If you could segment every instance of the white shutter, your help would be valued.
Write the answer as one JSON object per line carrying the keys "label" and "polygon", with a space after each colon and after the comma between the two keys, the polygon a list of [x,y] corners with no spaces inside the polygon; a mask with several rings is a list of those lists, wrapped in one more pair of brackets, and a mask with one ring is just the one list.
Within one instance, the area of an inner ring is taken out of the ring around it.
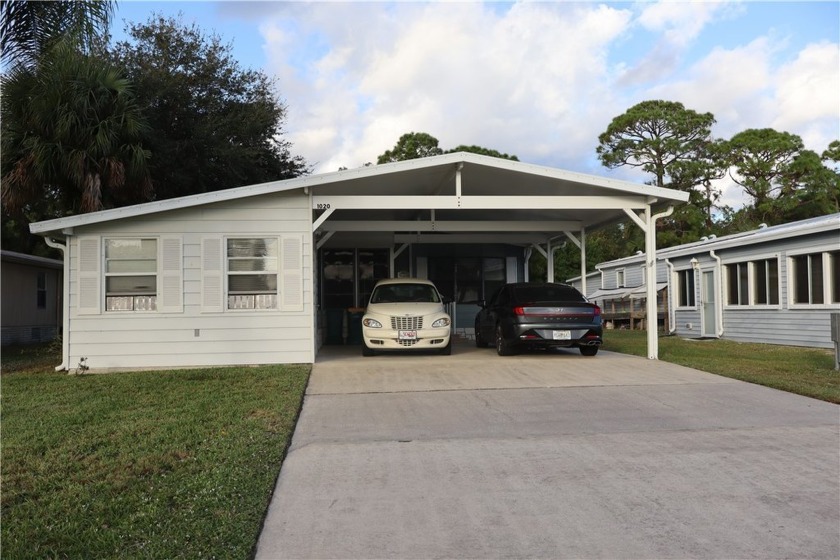
{"label": "white shutter", "polygon": [[77,305],[78,314],[99,314],[101,307],[101,266],[102,258],[100,252],[100,237],[79,237],[78,242],[79,256],[78,260],[77,293],[78,300]]}
{"label": "white shutter", "polygon": [[223,242],[221,238],[203,238],[202,243],[202,286],[201,293],[202,301],[201,308],[202,312],[220,312],[224,310],[224,281],[224,273]]}
{"label": "white shutter", "polygon": [[183,312],[183,272],[182,241],[180,237],[163,237],[161,241],[160,264],[160,274],[159,301],[158,310],[162,312],[178,313]]}
{"label": "white shutter", "polygon": [[283,236],[281,240],[282,253],[281,262],[281,311],[303,311],[303,236]]}

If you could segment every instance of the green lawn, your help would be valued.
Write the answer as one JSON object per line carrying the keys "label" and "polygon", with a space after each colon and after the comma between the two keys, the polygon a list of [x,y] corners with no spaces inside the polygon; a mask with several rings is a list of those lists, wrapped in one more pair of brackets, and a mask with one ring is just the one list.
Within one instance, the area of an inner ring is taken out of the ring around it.
{"label": "green lawn", "polygon": [[6,558],[245,558],[252,554],[279,470],[296,421],[310,370],[310,366],[279,366],[73,376],[51,371],[59,361],[51,352],[28,350],[29,359],[14,350],[3,350],[2,392],[2,556]]}
{"label": "green lawn", "polygon": [[[659,359],[666,361],[725,376],[775,388],[835,403],[840,403],[840,373],[834,369],[833,351],[829,350],[761,344],[741,343],[724,340],[688,340],[673,336],[659,336]],[[647,355],[646,331],[611,330],[605,332],[603,350],[643,356]]]}

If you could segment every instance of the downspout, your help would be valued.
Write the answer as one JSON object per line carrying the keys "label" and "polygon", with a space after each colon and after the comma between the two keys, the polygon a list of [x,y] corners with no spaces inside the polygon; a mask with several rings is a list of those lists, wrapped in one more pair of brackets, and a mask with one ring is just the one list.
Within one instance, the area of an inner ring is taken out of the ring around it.
{"label": "downspout", "polygon": [[[723,306],[721,294],[717,293],[715,299],[716,328],[718,337],[722,337],[723,333],[723,327],[722,306]],[[716,287],[719,286],[722,280],[722,265],[721,258],[716,255],[715,250],[709,250],[710,257],[716,260],[716,274],[717,278]]]}
{"label": "downspout", "polygon": [[667,306],[668,304],[669,328],[669,335],[673,335],[676,330],[676,323],[675,308],[673,304],[674,296],[673,298],[672,281],[675,273],[674,266],[669,259],[663,259],[668,269],[668,285],[667,289],[668,297]]}
{"label": "downspout", "polygon": [[55,371],[68,370],[69,358],[69,287],[70,277],[69,270],[70,260],[66,253],[67,245],[56,242],[46,236],[44,240],[49,247],[62,251],[63,269],[63,280],[62,323],[62,363],[55,367]]}

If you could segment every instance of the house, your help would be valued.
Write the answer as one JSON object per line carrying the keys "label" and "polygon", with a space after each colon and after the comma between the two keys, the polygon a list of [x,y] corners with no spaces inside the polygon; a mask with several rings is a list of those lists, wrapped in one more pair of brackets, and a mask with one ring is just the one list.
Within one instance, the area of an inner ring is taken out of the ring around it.
{"label": "house", "polygon": [[[830,331],[831,313],[840,313],[840,213],[759,229],[717,238],[713,235],[696,242],[657,251],[656,283],[659,294],[660,323],[667,332],[688,338],[722,338],[741,341],[828,348],[833,348]],[[642,255],[633,256],[599,264],[597,273],[590,273],[586,293],[603,307],[608,319],[609,310],[631,298],[645,282],[643,267],[646,258]],[[570,280],[580,287],[580,277]]]}
{"label": "house", "polygon": [[[652,233],[656,220],[687,199],[686,193],[468,153],[459,153],[303,177],[33,223],[30,230],[64,251],[66,264],[63,369],[71,369],[84,357],[89,368],[105,369],[313,362],[322,344],[354,343],[354,323],[377,279],[404,274],[431,279],[453,302],[454,329],[463,334],[472,330],[476,303],[503,282],[526,279],[526,260],[536,251],[550,256],[562,241],[572,240],[585,256],[586,233],[629,216],[644,231]],[[645,234],[654,254],[654,235]],[[649,353],[656,358],[655,335]]]}
{"label": "house", "polygon": [[0,254],[2,261],[0,272],[2,276],[2,345],[25,344],[47,342],[56,338],[60,332],[62,321],[62,287],[63,265],[62,261],[3,250]]}

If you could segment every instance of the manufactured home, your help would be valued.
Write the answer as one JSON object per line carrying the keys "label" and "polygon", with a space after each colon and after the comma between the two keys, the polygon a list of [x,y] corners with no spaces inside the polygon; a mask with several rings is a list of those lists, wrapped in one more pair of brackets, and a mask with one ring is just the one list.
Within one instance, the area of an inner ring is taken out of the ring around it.
{"label": "manufactured home", "polygon": [[[840,312],[840,213],[754,230],[718,238],[712,235],[696,242],[657,251],[656,274],[659,324],[666,332],[688,338],[721,338],[739,341],[828,348],[833,348],[830,329],[831,314]],[[611,309],[638,308],[639,290],[646,282],[643,254],[598,264],[597,271],[588,275],[586,295],[603,306],[607,321]],[[627,325],[623,318],[616,316],[617,324]],[[581,285],[579,277],[571,280],[572,284]]]}
{"label": "manufactured home", "polygon": [[[433,280],[443,294],[452,300],[455,333],[471,333],[477,301],[505,282],[527,279],[527,260],[536,251],[550,256],[560,243],[571,240],[585,253],[586,232],[629,217],[648,233],[657,219],[688,198],[685,193],[468,153],[459,153],[303,177],[109,210],[32,224],[30,230],[64,252],[64,343],[62,369],[73,369],[83,356],[91,369],[313,362],[322,345],[357,343],[355,323],[375,281],[404,274]],[[654,253],[653,234],[645,234]],[[655,338],[650,355],[656,358]]]}
{"label": "manufactured home", "polygon": [[62,322],[61,314],[62,310],[62,279],[63,263],[59,260],[29,255],[11,251],[4,250],[0,253],[2,260],[0,271],[2,283],[2,345],[32,344],[52,341],[59,335]]}

